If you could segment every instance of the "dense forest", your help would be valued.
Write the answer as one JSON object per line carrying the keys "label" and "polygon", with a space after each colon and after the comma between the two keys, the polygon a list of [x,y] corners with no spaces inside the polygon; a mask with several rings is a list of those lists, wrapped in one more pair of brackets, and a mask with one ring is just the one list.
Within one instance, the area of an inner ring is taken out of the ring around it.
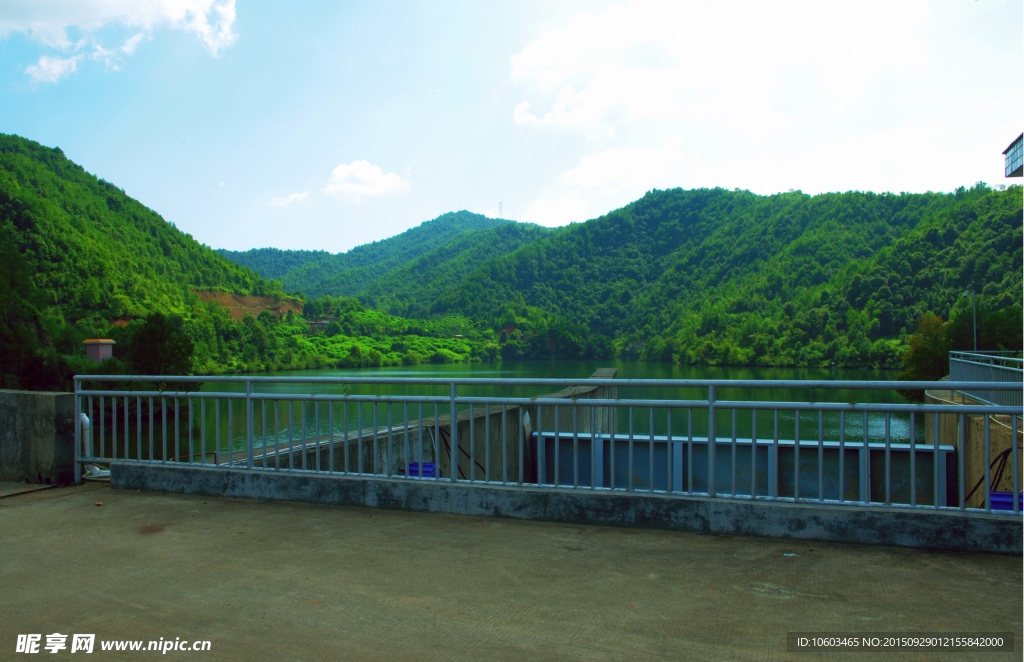
{"label": "dense forest", "polygon": [[[359,301],[331,298],[297,302],[312,316],[336,315],[347,334],[313,332],[301,316],[278,317],[268,312],[235,319],[225,307],[197,296],[200,291],[220,291],[263,298],[269,306],[287,298],[279,281],[269,280],[228,260],[176,228],[114,186],[91,175],[65,157],[62,152],[16,136],[0,135],[0,388],[70,389],[70,375],[87,373],[198,374],[279,369],[481,360],[497,356],[498,346],[482,338],[476,325],[456,315],[442,315],[428,321],[411,321],[364,307]],[[83,357],[82,340],[99,337],[116,340],[115,358],[97,367]]]}
{"label": "dense forest", "polygon": [[[612,354],[649,360],[699,364],[898,367],[918,323],[927,313],[949,319],[965,310],[964,290],[974,289],[985,312],[1016,320],[1021,312],[1021,187],[997,191],[980,184],[948,194],[879,194],[855,192],[809,196],[797,191],[771,196],[719,189],[653,191],[640,200],[600,218],[538,234],[518,248],[511,242],[489,255],[496,234],[513,229],[507,225],[463,234],[423,256],[346,292],[371,307],[412,318],[454,313],[474,319],[516,343],[503,353],[525,357],[545,355],[535,340],[529,348],[525,340],[540,335],[549,346],[568,347],[547,337],[552,328],[575,339],[571,346],[584,349],[613,338]],[[1020,333],[985,334],[985,348],[1020,348]],[[594,350],[555,351],[568,359]],[[386,254],[391,239],[373,245]]]}
{"label": "dense forest", "polygon": [[[765,197],[737,190],[655,191],[629,206],[587,223],[570,226],[509,256],[488,262],[432,305],[432,312],[458,311],[469,316],[487,315],[515,297],[633,345],[657,345],[659,338],[676,344],[673,353],[694,353],[693,360],[744,363],[763,358],[766,364],[815,362],[818,355],[867,363],[863,350],[851,357],[843,348],[879,341],[900,342],[925,312],[948,316],[960,293],[972,286],[998,307],[1021,303],[1021,195],[1019,187],[1000,192],[981,186],[951,194],[889,195],[854,193],[807,196],[797,192]],[[730,352],[754,353],[749,356],[726,356]],[[812,347],[838,342],[830,349]]]}
{"label": "dense forest", "polygon": [[[797,191],[770,196],[720,189],[655,191],[605,216],[554,230],[461,212],[446,214],[402,234],[337,255],[319,251],[215,251],[192,239],[114,186],[85,172],[57,150],[12,135],[0,139],[0,388],[64,389],[75,373],[207,374],[282,369],[524,359],[624,357],[702,365],[852,366],[905,367],[905,376],[941,377],[947,351],[974,345],[970,290],[977,296],[979,349],[1022,349],[1022,192],[1019,185],[995,191],[982,184],[950,193],[903,194],[839,193],[810,196]],[[198,294],[213,290],[264,301],[266,310],[244,316]],[[82,339],[105,336],[117,340],[116,358],[96,367],[82,357]]]}
{"label": "dense forest", "polygon": [[232,262],[249,268],[267,279],[281,279],[286,275],[309,263],[331,258],[332,254],[326,251],[296,251],[273,248],[262,248],[245,251],[232,251],[224,249],[217,249],[218,253]]}
{"label": "dense forest", "polygon": [[356,295],[376,308],[407,317],[425,317],[430,315],[432,305],[439,295],[456,287],[479,266],[490,259],[510,254],[522,247],[552,232],[548,229],[533,225],[509,222],[491,228],[467,232],[415,259],[406,262],[376,279]]}
{"label": "dense forest", "polygon": [[285,289],[315,298],[324,295],[361,297],[365,302],[380,298],[401,308],[403,313],[421,314],[428,311],[417,304],[422,301],[424,288],[406,280],[409,275],[425,276],[433,282],[424,291],[433,293],[454,285],[487,258],[506,254],[545,234],[547,229],[488,217],[466,211],[448,213],[390,238],[357,247],[345,253],[332,254],[321,251],[284,251],[268,248],[239,252],[220,250],[223,256],[268,278],[280,278]]}

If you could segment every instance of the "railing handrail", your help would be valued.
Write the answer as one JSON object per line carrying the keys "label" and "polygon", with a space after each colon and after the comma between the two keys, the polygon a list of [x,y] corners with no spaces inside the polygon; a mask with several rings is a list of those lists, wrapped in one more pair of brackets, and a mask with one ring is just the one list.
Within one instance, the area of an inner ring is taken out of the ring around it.
{"label": "railing handrail", "polygon": [[[986,363],[975,360],[973,361],[958,357],[951,357],[949,362],[964,365],[974,365],[987,368],[991,368],[1002,371],[1020,373],[1024,373],[1023,369],[1004,365],[990,363]],[[1007,359],[999,359],[1003,361]]]}
{"label": "railing handrail", "polygon": [[999,363],[993,363],[993,361],[1014,363],[1017,364],[1024,364],[1024,358],[1020,358],[1013,356],[1007,356],[1003,354],[1019,354],[1019,352],[1007,351],[997,351],[986,352],[950,351],[950,361],[954,360],[963,361],[967,358],[972,357],[987,360],[981,365],[991,365],[995,367],[1009,367],[999,365]]}
{"label": "railing handrail", "polygon": [[[893,412],[929,414],[940,413],[1009,415],[1022,414],[1020,406],[988,405],[881,403],[854,403],[819,401],[714,400],[716,406],[741,410],[783,409],[797,411]],[[219,392],[93,391],[79,391],[80,396],[185,399],[274,401],[283,400],[313,402],[340,403],[449,404],[452,400],[451,396],[315,394],[292,393],[259,393]],[[707,407],[711,400],[639,399],[622,398],[610,399],[586,399],[496,396],[457,396],[453,399],[456,403],[466,405],[503,404],[513,406],[541,405],[548,406],[616,407],[692,408]]]}
{"label": "railing handrail", "polygon": [[332,377],[184,376],[106,375],[75,375],[75,383],[95,381],[115,382],[204,383],[262,383],[395,385],[399,384],[448,386],[454,384],[460,386],[554,386],[680,388],[755,388],[759,389],[786,388],[831,389],[913,390],[957,390],[964,389],[1013,390],[1020,388],[1016,383],[964,381],[884,381],[858,380],[750,380],[664,379],[520,378],[422,378],[400,377]]}

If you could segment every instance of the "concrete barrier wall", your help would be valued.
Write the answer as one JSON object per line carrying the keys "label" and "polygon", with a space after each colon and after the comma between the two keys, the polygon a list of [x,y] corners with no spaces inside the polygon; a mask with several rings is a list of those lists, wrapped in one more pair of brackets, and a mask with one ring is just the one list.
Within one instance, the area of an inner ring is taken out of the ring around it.
{"label": "concrete barrier wall", "polygon": [[0,481],[48,484],[66,484],[74,482],[74,394],[66,393],[0,390]]}
{"label": "concrete barrier wall", "polygon": [[182,466],[178,467],[113,462],[112,487],[122,489],[286,501],[535,520],[579,524],[623,526],[707,533],[888,545],[966,552],[986,552],[1021,555],[1022,551],[1022,522],[994,515],[881,509],[872,507],[754,502],[743,500],[668,497],[660,495],[530,489],[483,485],[452,484],[446,481],[395,480]]}

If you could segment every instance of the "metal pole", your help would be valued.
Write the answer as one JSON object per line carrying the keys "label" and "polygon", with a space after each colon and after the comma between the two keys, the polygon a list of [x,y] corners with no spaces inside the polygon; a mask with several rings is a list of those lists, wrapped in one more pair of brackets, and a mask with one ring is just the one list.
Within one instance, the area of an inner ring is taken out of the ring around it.
{"label": "metal pole", "polygon": [[800,445],[800,410],[794,410],[794,496],[794,500],[799,500],[800,496],[800,463],[799,459]]}
{"label": "metal pole", "polygon": [[730,462],[731,472],[730,482],[731,492],[731,496],[735,498],[737,493],[736,488],[736,463],[737,459],[736,442],[736,409],[733,407],[731,417],[731,458]]}
{"label": "metal pole", "polygon": [[845,501],[845,468],[844,464],[845,460],[845,412],[840,412],[839,463],[839,502]]}
{"label": "metal pole", "polygon": [[633,423],[633,406],[629,407],[628,432],[628,461],[627,465],[628,469],[627,482],[627,490],[632,492],[633,486],[634,460],[633,455],[633,444],[634,440]]}
{"label": "metal pole", "polygon": [[916,444],[915,413],[911,411],[910,418],[910,444],[909,448],[910,452],[910,494],[911,506],[916,506],[917,496],[916,485],[917,481],[916,462]]}
{"label": "metal pole", "polygon": [[560,407],[555,406],[554,411],[554,442],[553,446],[554,464],[554,468],[552,484],[557,487],[559,483],[560,469],[559,455],[560,445],[560,436],[559,413]]}
{"label": "metal pole", "polygon": [[1012,438],[1011,448],[1012,458],[1012,500],[1013,498],[1012,510],[1014,514],[1019,513],[1020,509],[1019,505],[1020,495],[1020,470],[1018,456],[1018,419],[1017,415],[1013,415],[1011,432]]}
{"label": "metal pole", "polygon": [[81,465],[78,458],[86,456],[82,442],[81,400],[80,391],[80,382],[76,379],[74,382],[75,393],[74,400],[74,419],[75,423],[74,434],[75,438],[74,445],[74,452],[75,456],[74,467],[74,481],[76,485],[82,484],[82,476]]}
{"label": "metal pole", "polygon": [[254,455],[253,412],[252,401],[253,385],[252,381],[246,381],[246,403],[247,451],[247,469],[254,469]]}
{"label": "metal pole", "polygon": [[[991,512],[991,443],[990,416],[986,415],[984,418],[983,432],[984,432],[984,484],[985,493],[982,502],[982,506],[987,512]],[[1017,495],[1012,495],[1015,499]]]}
{"label": "metal pole", "polygon": [[958,414],[958,421],[957,450],[958,477],[959,509],[965,510],[965,485],[966,481],[965,474],[966,433],[965,418],[963,414]]}
{"label": "metal pole", "polygon": [[458,454],[457,411],[456,399],[457,395],[457,386],[453,381],[450,385],[450,440],[451,444],[450,455],[451,476],[450,477],[451,482],[457,482],[458,463],[459,461]]}
{"label": "metal pole", "polygon": [[756,499],[756,473],[757,445],[757,411],[755,408],[752,412],[751,445],[751,490],[750,495],[751,499]]}
{"label": "metal pole", "polygon": [[708,458],[707,462],[708,466],[707,484],[709,497],[715,497],[715,460],[716,442],[715,407],[716,394],[714,385],[708,386],[708,420],[707,439],[708,445],[707,454]]}
{"label": "metal pole", "polygon": [[687,476],[686,489],[687,493],[693,493],[693,415],[692,408],[687,408],[687,454],[686,458],[687,470]]}

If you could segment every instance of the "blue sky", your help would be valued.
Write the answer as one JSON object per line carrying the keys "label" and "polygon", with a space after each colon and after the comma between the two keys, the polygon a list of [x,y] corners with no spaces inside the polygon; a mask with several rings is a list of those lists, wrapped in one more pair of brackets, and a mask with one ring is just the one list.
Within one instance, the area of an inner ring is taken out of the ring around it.
{"label": "blue sky", "polygon": [[1024,128],[1024,16],[1020,1],[880,2],[466,2],[280,3],[221,0],[3,0],[0,4],[0,130],[62,148],[69,158],[124,190],[209,246],[238,249],[268,246],[339,251],[399,233],[445,212],[465,209],[502,217],[554,226],[600,216],[656,188],[719,186],[767,194],[782,191],[947,191],[979,181],[1004,184],[1001,152]]}

